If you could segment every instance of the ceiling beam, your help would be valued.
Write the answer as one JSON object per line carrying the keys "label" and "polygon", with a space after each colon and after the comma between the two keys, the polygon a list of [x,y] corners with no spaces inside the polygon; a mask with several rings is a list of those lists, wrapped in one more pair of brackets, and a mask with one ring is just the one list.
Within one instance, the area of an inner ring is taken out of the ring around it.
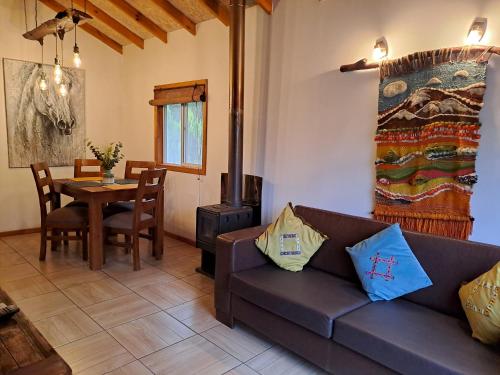
{"label": "ceiling beam", "polygon": [[172,5],[170,1],[166,0],[153,0],[153,2],[161,8],[166,14],[172,18],[184,28],[192,34],[196,36],[196,24],[190,19],[186,15],[173,5]]}
{"label": "ceiling beam", "polygon": [[74,4],[79,6],[81,10],[84,9],[86,4],[86,12],[93,17],[99,20],[117,32],[137,46],[142,49],[144,48],[144,40],[139,36],[117,21],[112,17],[89,1],[81,0],[73,0]]}
{"label": "ceiling beam", "polygon": [[273,4],[272,0],[256,0],[257,4],[265,11],[269,14],[272,14],[273,8]]}
{"label": "ceiling beam", "polygon": [[[116,51],[121,54],[123,53],[123,46],[100,31],[88,23],[84,23],[77,26],[105,44]],[[60,4],[55,0],[40,0],[41,4],[42,3],[51,9],[56,12],[60,12],[65,10],[66,8]]]}
{"label": "ceiling beam", "polygon": [[214,0],[200,0],[202,4],[204,4],[224,25],[229,26],[229,24],[230,18],[228,9],[219,2],[220,1]]}
{"label": "ceiling beam", "polygon": [[137,9],[124,0],[108,0],[113,4],[136,22],[145,29],[151,33],[159,39],[165,43],[167,43],[167,32],[165,31],[150,19],[143,14]]}

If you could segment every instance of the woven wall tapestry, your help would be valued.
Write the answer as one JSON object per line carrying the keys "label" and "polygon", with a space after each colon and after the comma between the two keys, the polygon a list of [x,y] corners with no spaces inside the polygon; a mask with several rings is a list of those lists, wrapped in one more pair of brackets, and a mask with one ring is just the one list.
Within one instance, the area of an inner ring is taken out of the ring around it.
{"label": "woven wall tapestry", "polygon": [[464,49],[458,53],[448,49],[423,52],[383,63],[380,69],[381,81],[379,88],[379,111],[376,135],[377,152],[376,167],[376,184],[374,218],[389,223],[399,222],[403,228],[416,231],[463,239],[467,239],[471,232],[473,220],[470,215],[470,200],[473,185],[477,182],[475,163],[479,139],[479,112],[482,108],[485,89],[486,66],[490,55],[487,48],[474,52]]}

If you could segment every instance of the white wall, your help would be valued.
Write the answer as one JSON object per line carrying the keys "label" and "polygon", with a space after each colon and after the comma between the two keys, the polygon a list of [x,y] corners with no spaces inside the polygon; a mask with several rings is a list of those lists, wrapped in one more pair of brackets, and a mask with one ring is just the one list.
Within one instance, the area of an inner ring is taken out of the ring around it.
{"label": "white wall", "polygon": [[[121,69],[123,57],[84,32],[79,32],[78,39],[83,61],[82,67],[86,72],[86,135],[97,143],[115,139],[122,116],[121,107],[122,103],[121,94],[122,73]],[[8,161],[3,71],[0,75],[0,232],[35,227],[39,226],[39,209],[35,186],[30,168],[9,169]],[[7,58],[39,62],[41,58],[41,49],[38,43],[24,39],[22,35],[25,31],[23,0],[0,0],[0,58]],[[46,38],[45,63],[52,63],[55,52],[54,38]],[[73,169],[65,166],[64,168],[50,168],[54,177],[66,177],[72,175]],[[71,62],[72,56],[73,35],[69,36],[65,44],[65,62]],[[54,12],[39,4],[39,22],[54,17]],[[33,2],[29,1],[29,16],[30,28],[34,27]]]}
{"label": "white wall", "polygon": [[[220,174],[227,171],[229,85],[228,79],[229,57],[229,30],[218,19],[200,23],[195,37],[183,30],[169,33],[168,45],[156,39],[147,40],[144,51],[131,46],[126,48],[124,60],[124,79],[126,96],[124,100],[122,130],[120,136],[125,145],[124,150],[126,158],[134,160],[153,160],[154,119],[153,108],[148,103],[153,97],[153,89],[155,85],[202,79],[208,79],[208,109],[207,176],[200,176],[171,171],[167,172],[166,187],[165,212],[166,230],[191,239],[195,239],[195,223],[196,207],[220,202]],[[255,165],[263,162],[257,152],[256,142],[262,143],[267,85],[267,68],[268,28],[269,18],[258,6],[247,10],[246,25],[246,70],[247,78],[245,90],[245,135],[244,162],[245,172],[253,171]]]}
{"label": "white wall", "polygon": [[[373,192],[375,145],[373,139],[376,126],[378,83],[377,70],[340,74],[339,66],[370,55],[375,40],[381,36],[387,37],[391,56],[396,57],[422,50],[462,45],[472,19],[477,16],[488,17],[487,43],[500,46],[500,1],[446,0],[427,0],[411,1],[389,0],[368,1],[364,0],[287,0],[279,3],[271,19],[271,45],[266,143],[264,147],[265,161],[263,170],[256,171],[264,174],[265,216],[268,221],[279,212],[287,201],[368,217],[373,208]],[[500,107],[496,104],[500,99],[500,57],[490,59],[484,108],[481,113],[482,137],[477,164],[479,178],[472,201],[472,214],[476,219],[474,232],[471,239],[500,245],[500,198],[498,192],[500,177]]]}

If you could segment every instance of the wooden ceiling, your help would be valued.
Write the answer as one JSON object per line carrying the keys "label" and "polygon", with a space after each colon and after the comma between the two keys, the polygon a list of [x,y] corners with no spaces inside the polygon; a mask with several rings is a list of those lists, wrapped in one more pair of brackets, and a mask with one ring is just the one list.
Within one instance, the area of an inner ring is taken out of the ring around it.
{"label": "wooden ceiling", "polygon": [[[90,21],[79,26],[80,28],[118,52],[123,54],[123,46],[133,44],[140,48],[144,48],[144,40],[155,37],[165,43],[168,43],[168,32],[184,28],[192,34],[196,36],[197,24],[210,19],[217,18],[225,25],[229,26],[229,13],[228,8],[229,0],[79,0],[40,0],[40,2],[56,12],[71,8],[71,3],[77,9],[85,11],[94,18]],[[253,6],[258,5],[268,13],[272,13],[272,0],[247,0],[247,6]]]}

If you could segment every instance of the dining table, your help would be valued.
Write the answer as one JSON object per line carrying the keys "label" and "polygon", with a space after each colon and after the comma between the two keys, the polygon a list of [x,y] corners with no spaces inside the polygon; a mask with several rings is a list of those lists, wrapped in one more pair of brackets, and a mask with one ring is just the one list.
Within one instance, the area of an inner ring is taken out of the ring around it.
{"label": "dining table", "polygon": [[[103,183],[101,178],[93,177],[81,177],[79,178],[65,178],[53,180],[56,198],[54,203],[56,208],[61,207],[61,194],[72,197],[76,200],[84,202],[88,204],[89,236],[89,267],[93,270],[98,270],[102,269],[104,261],[103,250],[104,241],[103,234],[103,208],[109,203],[121,201],[131,201],[135,199],[138,185],[138,180],[116,179],[114,184],[107,184]],[[153,246],[153,254],[157,259],[161,259],[163,251],[163,209],[160,209],[157,216],[157,228],[161,229],[155,231],[155,246]],[[163,207],[163,190],[159,199],[159,207]]]}

